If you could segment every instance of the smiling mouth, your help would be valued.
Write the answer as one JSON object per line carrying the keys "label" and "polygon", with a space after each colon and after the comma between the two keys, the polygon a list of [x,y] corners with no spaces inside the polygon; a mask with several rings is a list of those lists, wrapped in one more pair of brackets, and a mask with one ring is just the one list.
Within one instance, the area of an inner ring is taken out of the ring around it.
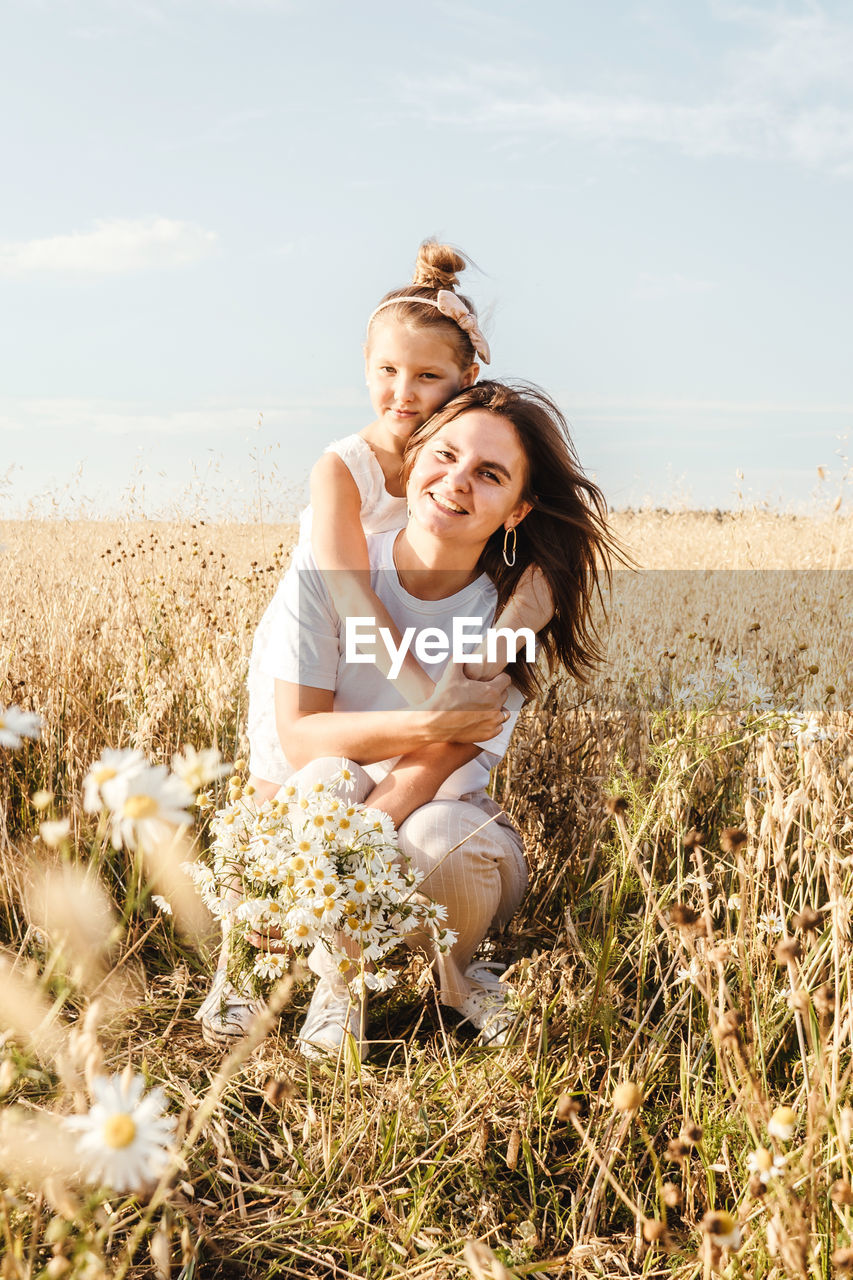
{"label": "smiling mouth", "polygon": [[449,500],[440,496],[435,491],[428,491],[429,496],[434,503],[443,511],[449,514],[467,515],[468,513],[465,509]]}

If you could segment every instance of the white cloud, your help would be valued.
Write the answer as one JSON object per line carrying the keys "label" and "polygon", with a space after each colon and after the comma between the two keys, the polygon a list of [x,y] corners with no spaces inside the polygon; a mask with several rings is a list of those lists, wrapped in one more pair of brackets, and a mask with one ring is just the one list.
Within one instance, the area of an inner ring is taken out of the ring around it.
{"label": "white cloud", "polygon": [[467,124],[506,135],[564,136],[590,142],[650,144],[674,149],[690,156],[737,156],[790,162],[844,176],[853,176],[853,22],[830,17],[818,4],[795,16],[718,3],[712,7],[717,20],[751,30],[753,43],[745,48],[736,41],[710,70],[710,89],[688,101],[681,87],[669,97],[659,89],[621,93],[547,87],[547,76],[535,67],[472,64],[460,75],[419,79],[411,107],[443,123]]}
{"label": "white cloud", "polygon": [[214,400],[183,410],[131,401],[78,398],[0,398],[0,431],[25,431],[31,436],[39,432],[73,433],[81,441],[93,435],[127,435],[145,439],[151,436],[188,437],[220,437],[266,429],[273,431],[297,425],[301,427],[362,405],[364,397],[357,391],[329,391],[318,397],[295,397],[287,401],[267,401],[256,407]]}
{"label": "white cloud", "polygon": [[0,275],[13,276],[47,273],[82,275],[103,275],[187,265],[208,256],[216,247],[217,235],[194,224],[158,217],[146,219],[102,219],[95,222],[93,230],[18,242],[0,242]]}
{"label": "white cloud", "polygon": [[803,95],[814,89],[824,90],[831,86],[839,86],[849,94],[853,77],[853,24],[837,20],[818,6],[799,14],[787,14],[742,6],[728,11],[724,7],[717,7],[717,14],[721,19],[752,26],[762,37],[761,43],[750,49],[734,51],[729,58],[730,69],[744,91],[751,86],[754,92],[789,97]]}

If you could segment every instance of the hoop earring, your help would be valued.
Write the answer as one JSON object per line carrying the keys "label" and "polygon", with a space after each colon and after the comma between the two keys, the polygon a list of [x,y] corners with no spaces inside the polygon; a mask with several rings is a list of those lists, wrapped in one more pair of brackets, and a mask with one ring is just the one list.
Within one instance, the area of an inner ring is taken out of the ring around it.
{"label": "hoop earring", "polygon": [[[513,567],[516,560],[516,545],[517,537],[515,525],[505,530],[505,536],[503,546],[503,555],[504,563],[509,567]],[[511,557],[508,554],[507,544],[510,532],[512,534]]]}

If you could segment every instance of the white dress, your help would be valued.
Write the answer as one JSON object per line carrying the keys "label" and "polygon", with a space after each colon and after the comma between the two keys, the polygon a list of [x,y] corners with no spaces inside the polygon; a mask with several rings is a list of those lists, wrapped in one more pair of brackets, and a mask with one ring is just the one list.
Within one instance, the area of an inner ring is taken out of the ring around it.
{"label": "white dress", "polygon": [[[359,434],[353,434],[329,445],[324,452],[337,454],[347,466],[358,488],[361,500],[360,518],[365,535],[402,528],[406,521],[406,498],[392,495],[386,490],[384,474],[375,455],[365,440]],[[300,517],[298,543],[310,542],[312,514],[310,505],[305,508]]]}
{"label": "white dress", "polygon": [[[275,723],[273,680],[263,672],[276,664],[269,651],[274,637],[275,596],[261,619],[254,638],[248,678],[249,698],[248,729],[251,749],[250,768],[254,775],[272,782],[280,775],[283,755]],[[360,519],[366,535],[402,528],[406,522],[406,498],[392,495],[386,490],[384,474],[374,453],[360,435],[353,434],[329,445],[324,452],[334,452],[341,458],[351,473],[359,491],[361,502]],[[309,504],[300,516],[298,546],[311,546],[311,508]]]}

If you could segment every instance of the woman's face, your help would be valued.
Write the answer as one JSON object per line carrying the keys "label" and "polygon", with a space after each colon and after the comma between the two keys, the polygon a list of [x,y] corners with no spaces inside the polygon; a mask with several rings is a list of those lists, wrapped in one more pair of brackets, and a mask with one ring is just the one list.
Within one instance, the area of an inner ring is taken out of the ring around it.
{"label": "woman's face", "polygon": [[407,487],[407,497],[412,517],[421,527],[437,536],[482,547],[497,528],[515,526],[531,508],[522,498],[527,483],[527,459],[514,426],[503,416],[481,409],[471,409],[443,426],[423,444],[413,464]]}

